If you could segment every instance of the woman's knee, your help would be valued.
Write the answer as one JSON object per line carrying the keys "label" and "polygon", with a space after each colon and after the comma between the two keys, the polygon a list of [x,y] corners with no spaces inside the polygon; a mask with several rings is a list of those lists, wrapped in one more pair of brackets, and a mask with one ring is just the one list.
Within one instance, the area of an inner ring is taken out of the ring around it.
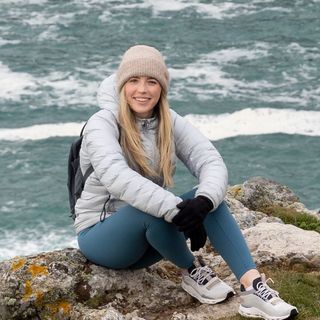
{"label": "woman's knee", "polygon": [[210,214],[230,214],[230,210],[225,201],[222,201],[220,205],[214,210],[209,213]]}
{"label": "woman's knee", "polygon": [[207,227],[218,222],[219,222],[223,223],[227,221],[229,224],[230,220],[234,223],[234,219],[229,209],[229,208],[225,202],[224,200],[217,208],[209,213],[205,219],[204,222],[205,227]]}

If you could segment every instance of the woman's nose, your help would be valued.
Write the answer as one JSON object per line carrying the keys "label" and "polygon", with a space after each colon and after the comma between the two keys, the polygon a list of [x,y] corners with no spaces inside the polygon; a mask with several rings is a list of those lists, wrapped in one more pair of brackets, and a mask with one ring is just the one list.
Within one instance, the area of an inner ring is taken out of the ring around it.
{"label": "woman's nose", "polygon": [[146,82],[142,80],[140,80],[138,84],[138,91],[141,92],[145,92],[146,90]]}

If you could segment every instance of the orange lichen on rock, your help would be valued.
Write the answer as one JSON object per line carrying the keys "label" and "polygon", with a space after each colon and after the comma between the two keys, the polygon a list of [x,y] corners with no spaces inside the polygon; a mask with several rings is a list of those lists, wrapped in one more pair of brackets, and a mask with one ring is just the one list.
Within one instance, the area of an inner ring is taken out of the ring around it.
{"label": "orange lichen on rock", "polygon": [[36,297],[35,305],[37,306],[41,306],[43,303],[44,297],[44,293],[40,291],[39,291],[35,293]]}
{"label": "orange lichen on rock", "polygon": [[37,290],[32,289],[32,284],[30,280],[27,280],[25,283],[25,289],[24,294],[22,298],[23,301],[31,300],[35,300],[35,304],[40,307],[43,303],[44,296],[44,292]]}
{"label": "orange lichen on rock", "polygon": [[63,301],[59,303],[59,310],[61,310],[62,309],[65,314],[69,314],[71,310],[71,305],[70,303],[66,301]]}
{"label": "orange lichen on rock", "polygon": [[49,309],[51,314],[54,315],[58,314],[56,313],[61,313],[65,315],[69,315],[71,310],[71,305],[69,302],[65,301],[61,301],[56,303],[47,304],[48,309]]}
{"label": "orange lichen on rock", "polygon": [[48,275],[48,271],[47,266],[35,265],[33,264],[28,267],[28,272],[34,277],[42,275]]}
{"label": "orange lichen on rock", "polygon": [[25,265],[26,261],[26,259],[25,258],[21,258],[18,260],[13,262],[11,266],[11,270],[14,271],[16,271],[20,269]]}
{"label": "orange lichen on rock", "polygon": [[32,294],[33,293],[31,285],[31,283],[28,279],[25,283],[25,290],[24,294],[22,298],[24,300],[28,300]]}

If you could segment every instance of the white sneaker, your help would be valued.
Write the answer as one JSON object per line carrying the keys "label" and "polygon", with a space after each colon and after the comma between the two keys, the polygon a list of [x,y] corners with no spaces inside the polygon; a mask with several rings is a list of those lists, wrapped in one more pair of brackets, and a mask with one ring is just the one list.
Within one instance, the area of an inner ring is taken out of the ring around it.
{"label": "white sneaker", "polygon": [[[279,297],[279,293],[271,288],[267,285],[267,281],[272,279],[265,280],[265,276],[263,273],[260,278],[254,280],[253,285],[253,289],[248,291],[242,291],[240,294],[240,305],[238,310],[239,314],[245,317],[254,318],[261,318],[267,320],[279,320],[291,318],[295,317],[298,313],[297,308],[287,303]],[[242,287],[241,290],[245,290]]]}
{"label": "white sneaker", "polygon": [[192,296],[194,297],[202,303],[211,304],[215,304],[225,300],[235,294],[234,290],[228,285],[217,277],[213,271],[207,266],[201,266],[193,269],[190,273],[186,271],[182,276],[182,288]]}

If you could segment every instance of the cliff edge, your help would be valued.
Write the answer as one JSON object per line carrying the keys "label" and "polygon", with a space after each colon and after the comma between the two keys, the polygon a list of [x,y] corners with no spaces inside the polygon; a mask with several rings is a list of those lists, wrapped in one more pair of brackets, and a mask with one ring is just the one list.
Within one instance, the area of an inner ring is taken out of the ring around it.
{"label": "cliff edge", "polygon": [[[229,318],[237,313],[238,303],[238,295],[221,304],[215,305],[202,305],[184,292],[180,285],[180,270],[167,261],[160,262],[149,268],[135,271],[116,271],[97,266],[89,262],[77,249],[68,248],[61,250],[23,257],[17,257],[0,263],[0,320],[19,319],[68,319],[141,320],[146,319],[197,320]],[[291,224],[285,224],[280,218],[270,214],[273,209],[302,213],[319,219],[318,214],[306,208],[289,188],[264,178],[255,177],[240,185],[229,187],[226,201],[239,224],[251,250],[258,267],[271,266],[277,268],[304,268],[320,271],[320,232],[305,230]],[[208,264],[213,267],[222,279],[239,291],[239,284],[222,259],[208,244],[199,253]]]}

